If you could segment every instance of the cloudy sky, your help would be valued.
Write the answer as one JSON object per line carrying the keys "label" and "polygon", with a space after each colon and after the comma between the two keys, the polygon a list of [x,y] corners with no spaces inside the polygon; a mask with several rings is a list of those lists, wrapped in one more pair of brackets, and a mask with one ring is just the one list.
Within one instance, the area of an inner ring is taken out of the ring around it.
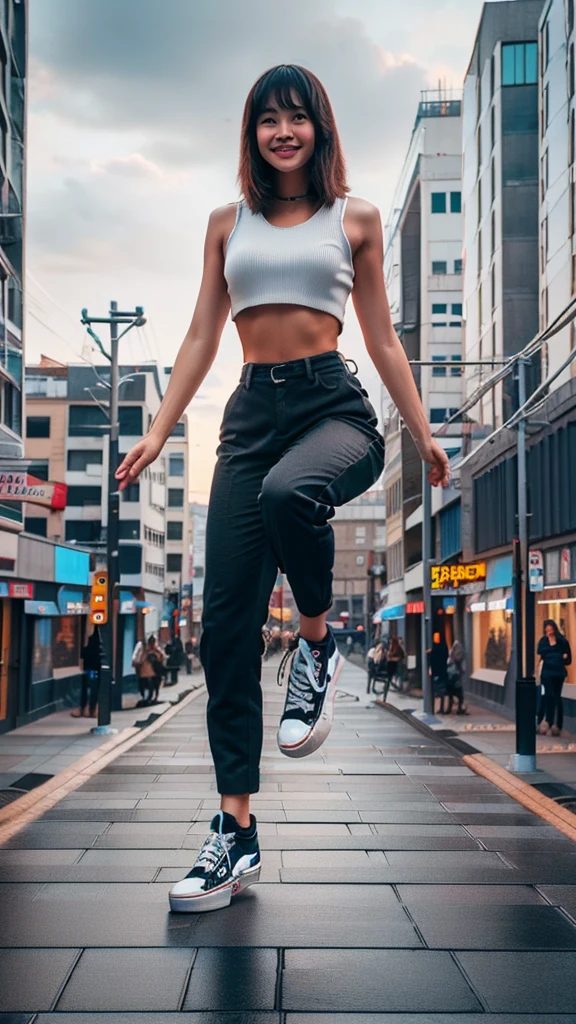
{"label": "cloudy sky", "polygon": [[[202,247],[209,211],[235,199],[239,128],[244,99],[254,80],[270,65],[293,62],[307,66],[321,78],[331,96],[346,154],[352,192],[377,204],[386,222],[395,183],[405,155],[421,90],[443,83],[458,88],[466,70],[483,0],[263,0],[97,0],[30,0],[28,163],[28,230],[27,361],[36,362],[42,352],[66,362],[95,357],[78,322],[82,306],[102,316],[114,297],[124,308],[144,305],[149,322],[143,331],[133,331],[122,343],[122,360],[172,362],[191,319],[201,274]],[[239,375],[241,353],[234,326],[228,321],[215,367],[191,407],[191,491],[200,497],[209,487],[222,408]],[[378,397],[377,378],[368,363],[350,303],[340,346],[345,354],[355,356],[374,399]]]}

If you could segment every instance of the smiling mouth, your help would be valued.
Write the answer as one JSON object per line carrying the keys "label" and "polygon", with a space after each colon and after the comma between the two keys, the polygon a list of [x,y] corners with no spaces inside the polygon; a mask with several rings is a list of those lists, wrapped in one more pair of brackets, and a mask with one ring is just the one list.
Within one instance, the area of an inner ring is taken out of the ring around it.
{"label": "smiling mouth", "polygon": [[294,152],[298,151],[300,147],[290,146],[281,146],[275,148],[272,152],[280,152],[284,153],[289,152]]}

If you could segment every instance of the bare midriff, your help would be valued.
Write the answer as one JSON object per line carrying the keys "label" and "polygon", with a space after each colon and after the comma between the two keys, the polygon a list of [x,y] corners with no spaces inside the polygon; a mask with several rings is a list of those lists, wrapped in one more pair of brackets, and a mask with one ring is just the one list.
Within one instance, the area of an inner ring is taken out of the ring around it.
{"label": "bare midriff", "polygon": [[330,314],[302,306],[286,304],[266,304],[241,311],[237,316],[235,322],[242,346],[245,363],[279,363],[313,356],[337,349],[340,325],[337,319]]}

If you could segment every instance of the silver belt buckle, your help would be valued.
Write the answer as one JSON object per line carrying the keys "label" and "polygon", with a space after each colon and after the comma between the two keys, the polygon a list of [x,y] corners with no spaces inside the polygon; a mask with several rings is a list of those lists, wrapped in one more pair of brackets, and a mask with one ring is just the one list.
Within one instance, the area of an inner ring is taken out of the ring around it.
{"label": "silver belt buckle", "polygon": [[275,369],[276,370],[287,364],[278,364],[270,368],[270,373],[272,381],[276,384],[278,384],[286,381],[286,378],[277,379],[274,374]]}

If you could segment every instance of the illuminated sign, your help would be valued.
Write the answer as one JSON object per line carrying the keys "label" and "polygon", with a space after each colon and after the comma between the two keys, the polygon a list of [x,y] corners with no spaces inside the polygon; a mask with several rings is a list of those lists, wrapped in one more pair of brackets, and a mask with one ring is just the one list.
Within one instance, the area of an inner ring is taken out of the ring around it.
{"label": "illuminated sign", "polygon": [[431,566],[430,575],[431,589],[436,590],[457,588],[462,584],[482,582],[486,580],[486,562],[478,562],[453,565]]}
{"label": "illuminated sign", "polygon": [[46,506],[54,510],[62,510],[66,508],[67,492],[67,485],[59,482],[43,481],[25,472],[12,471],[8,472],[2,471],[0,475],[0,500],[5,501],[23,501]]}

